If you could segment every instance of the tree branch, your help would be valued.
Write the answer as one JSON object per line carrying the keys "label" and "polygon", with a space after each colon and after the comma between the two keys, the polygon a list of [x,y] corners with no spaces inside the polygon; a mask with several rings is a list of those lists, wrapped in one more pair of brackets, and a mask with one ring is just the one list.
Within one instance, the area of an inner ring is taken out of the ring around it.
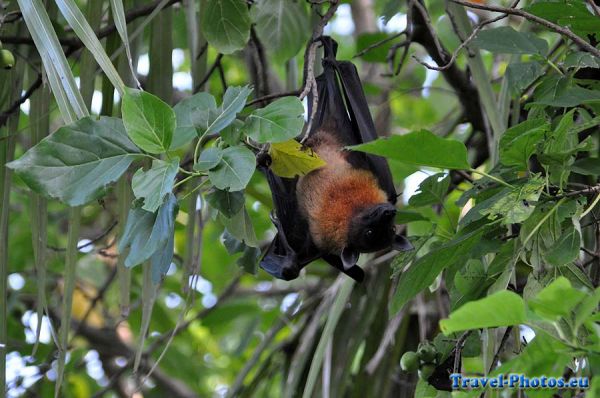
{"label": "tree branch", "polygon": [[[459,100],[464,110],[465,116],[475,130],[485,132],[486,129],[478,92],[466,73],[459,69],[454,62],[441,72],[447,82],[456,92]],[[429,17],[425,8],[419,1],[415,1],[412,8],[409,11],[409,22],[411,30],[411,36],[413,41],[422,45],[434,61],[439,65],[445,65],[450,57],[449,53],[439,42],[429,21]],[[488,154],[487,144],[479,148],[482,156],[487,158]],[[416,4],[420,4],[419,8]]]}
{"label": "tree branch", "polygon": [[544,26],[549,29],[557,33],[567,37],[572,41],[595,56],[600,58],[600,51],[591,45],[582,38],[574,33],[568,28],[561,26],[523,10],[489,5],[477,4],[461,0],[449,0],[454,3],[471,8],[503,13],[518,16]]}

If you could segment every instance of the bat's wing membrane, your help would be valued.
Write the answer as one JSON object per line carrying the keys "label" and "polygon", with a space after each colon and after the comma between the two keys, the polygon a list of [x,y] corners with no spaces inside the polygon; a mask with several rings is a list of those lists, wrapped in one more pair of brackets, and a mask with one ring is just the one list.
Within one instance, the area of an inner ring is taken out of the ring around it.
{"label": "bat's wing membrane", "polygon": [[296,278],[303,267],[312,261],[320,257],[320,253],[311,239],[307,222],[299,210],[296,194],[296,187],[297,179],[284,178],[276,175],[267,166],[259,168],[265,173],[272,195],[274,210],[271,217],[273,222],[277,229],[277,233],[260,262],[260,267],[278,279],[291,280]]}

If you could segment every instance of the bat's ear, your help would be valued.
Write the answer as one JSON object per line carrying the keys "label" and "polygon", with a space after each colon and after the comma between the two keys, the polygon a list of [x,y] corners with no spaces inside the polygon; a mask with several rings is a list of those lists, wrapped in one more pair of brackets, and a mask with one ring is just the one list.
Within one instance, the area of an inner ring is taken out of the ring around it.
{"label": "bat's ear", "polygon": [[359,258],[360,253],[357,251],[353,249],[348,249],[350,248],[346,247],[342,250],[341,257],[340,255],[343,265],[344,269],[347,270],[354,266],[358,260]]}
{"label": "bat's ear", "polygon": [[399,251],[409,251],[414,249],[414,247],[410,242],[410,241],[403,236],[398,234],[394,236],[394,239],[392,243],[392,249]]}

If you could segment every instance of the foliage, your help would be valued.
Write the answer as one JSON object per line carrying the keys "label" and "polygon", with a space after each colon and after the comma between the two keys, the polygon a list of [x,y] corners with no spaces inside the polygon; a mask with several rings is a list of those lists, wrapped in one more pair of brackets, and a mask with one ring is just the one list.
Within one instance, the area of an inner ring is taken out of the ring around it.
{"label": "foliage", "polygon": [[[0,317],[1,387],[7,374],[7,396],[114,396],[130,395],[140,390],[149,396],[331,397],[390,396],[448,397],[439,376],[458,370],[471,374],[581,375],[592,378],[591,396],[598,395],[600,364],[600,240],[600,128],[599,8],[593,1],[522,0],[518,15],[487,24],[488,12],[475,8],[470,20],[463,5],[380,0],[353,5],[299,0],[211,0],[159,2],[123,1],[17,1],[0,10],[0,65],[16,67],[1,71],[0,104],[0,232],[0,278]],[[387,157],[399,192],[404,190],[397,217],[416,250],[397,254],[362,255],[367,279],[359,286],[324,263],[311,264],[295,282],[272,281],[256,264],[273,235],[270,193],[255,159],[268,153],[273,173],[290,178],[306,175],[326,163],[300,142],[307,115],[299,93],[310,84],[314,66],[310,36],[319,36],[324,26],[339,42],[338,57],[357,64],[381,139],[346,149]],[[576,396],[577,391],[526,391],[527,396]],[[183,75],[192,80],[184,87],[171,88]],[[407,21],[407,31],[394,28],[395,20]],[[375,16],[387,22],[374,30]],[[173,54],[173,65],[160,54]]]}

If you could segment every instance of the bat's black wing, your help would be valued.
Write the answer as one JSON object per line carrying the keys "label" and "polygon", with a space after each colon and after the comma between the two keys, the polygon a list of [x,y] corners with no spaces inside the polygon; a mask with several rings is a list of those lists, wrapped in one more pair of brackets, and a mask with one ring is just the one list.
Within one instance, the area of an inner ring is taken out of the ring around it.
{"label": "bat's black wing", "polygon": [[[318,103],[310,134],[322,127],[335,134],[339,142],[346,146],[355,145],[374,140],[377,136],[374,125],[356,68],[351,62],[336,60],[337,43],[329,37],[320,38],[324,48],[323,73],[317,77]],[[266,175],[272,194],[274,209],[273,222],[277,229],[277,234],[260,262],[260,266],[274,277],[287,280],[295,279],[304,266],[321,257],[331,265],[359,282],[363,279],[364,273],[360,267],[354,266],[345,270],[341,260],[338,256],[320,252],[311,238],[307,220],[299,210],[296,194],[296,180],[277,176],[264,164],[259,159],[259,167]],[[370,170],[377,178],[381,187],[386,193],[391,204],[396,202],[396,193],[387,161],[383,158],[360,152],[349,152],[348,160],[356,167]],[[312,114],[312,95],[308,96],[309,114]]]}
{"label": "bat's black wing", "polygon": [[[331,37],[321,37],[321,41],[324,47],[323,72],[317,79],[319,98],[315,117],[311,129],[311,133],[325,126],[345,146],[356,145],[375,140],[377,135],[357,70],[355,65],[348,61],[340,61],[336,59],[337,44]],[[349,152],[348,159],[355,167],[369,170],[376,176],[381,187],[386,193],[390,202],[395,204],[397,196],[389,166],[385,158],[357,151]],[[312,110],[312,95],[308,96],[309,115]]]}
{"label": "bat's black wing", "polygon": [[277,229],[277,233],[260,262],[260,266],[271,275],[280,279],[291,280],[296,278],[303,267],[312,261],[320,257],[320,252],[315,246],[310,236],[308,222],[299,210],[296,194],[296,187],[297,179],[282,178],[276,175],[259,159],[259,169],[265,173],[272,195],[274,210],[271,216],[273,222]]}

